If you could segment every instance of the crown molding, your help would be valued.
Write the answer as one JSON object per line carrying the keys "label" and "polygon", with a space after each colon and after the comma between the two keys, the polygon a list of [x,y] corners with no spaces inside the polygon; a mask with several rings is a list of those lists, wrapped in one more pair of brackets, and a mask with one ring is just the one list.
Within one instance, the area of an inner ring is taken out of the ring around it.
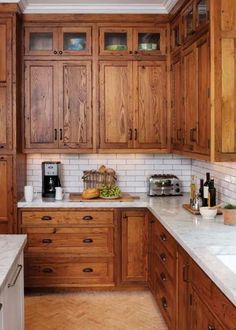
{"label": "crown molding", "polygon": [[174,6],[178,0],[164,0],[163,3],[158,5],[154,4],[113,4],[109,3],[97,4],[86,4],[86,0],[84,3],[73,3],[76,2],[72,0],[70,4],[65,0],[63,4],[62,0],[61,3],[55,3],[48,1],[48,3],[32,3],[28,0],[4,0],[4,2],[9,3],[18,3],[20,8],[23,13],[31,13],[29,14],[38,13],[67,13],[67,14],[71,13],[100,14],[98,13],[110,14],[114,13],[129,14],[165,14],[169,13]]}

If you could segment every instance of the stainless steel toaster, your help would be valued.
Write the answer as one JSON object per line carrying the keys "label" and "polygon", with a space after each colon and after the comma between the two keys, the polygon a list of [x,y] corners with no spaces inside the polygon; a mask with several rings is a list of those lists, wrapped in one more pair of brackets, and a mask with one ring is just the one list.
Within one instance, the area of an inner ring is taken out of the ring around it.
{"label": "stainless steel toaster", "polygon": [[147,183],[147,191],[149,196],[177,196],[182,195],[181,183],[179,179],[175,175],[167,174],[162,175],[160,174],[156,174],[149,177],[148,176]]}

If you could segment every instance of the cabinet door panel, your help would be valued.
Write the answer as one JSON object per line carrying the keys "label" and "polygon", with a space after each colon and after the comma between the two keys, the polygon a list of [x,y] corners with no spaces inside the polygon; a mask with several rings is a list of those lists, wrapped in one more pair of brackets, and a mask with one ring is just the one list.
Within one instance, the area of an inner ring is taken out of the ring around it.
{"label": "cabinet door panel", "polygon": [[197,126],[196,143],[195,150],[200,153],[208,155],[210,152],[210,97],[209,93],[210,77],[210,52],[209,39],[208,35],[205,36],[197,42],[197,48],[196,46],[197,54],[197,79],[198,102],[197,105]]}
{"label": "cabinet door panel", "polygon": [[38,56],[51,55],[58,56],[59,49],[57,48],[59,47],[58,42],[58,29],[53,27],[45,27],[41,26],[43,27],[29,27],[25,29],[25,55],[34,55]]}
{"label": "cabinet door panel", "polygon": [[58,116],[57,79],[57,64],[53,62],[38,62],[26,62],[25,75],[25,132],[26,148],[58,148]]}
{"label": "cabinet door panel", "polygon": [[175,150],[181,150],[183,145],[184,131],[183,119],[182,96],[182,92],[181,83],[182,85],[181,76],[181,61],[180,57],[177,57],[172,63],[171,78],[171,82],[172,104],[172,130],[173,146]]}
{"label": "cabinet door panel", "polygon": [[185,128],[185,143],[184,148],[188,151],[193,151],[193,145],[195,141],[196,133],[196,114],[197,110],[196,106],[197,102],[197,80],[196,75],[197,77],[196,62],[196,48],[195,44],[194,44],[184,51],[183,56],[183,70],[184,104]]}
{"label": "cabinet door panel", "polygon": [[135,110],[135,129],[134,136],[136,148],[159,148],[166,147],[167,114],[166,107],[166,82],[165,75],[166,77],[165,63],[145,61],[145,62],[134,62],[134,79],[136,95],[135,96],[136,103]]}
{"label": "cabinet door panel", "polygon": [[12,212],[12,202],[13,204],[12,197],[12,158],[9,156],[3,156],[1,157],[0,158],[0,191],[1,200],[0,207],[0,233],[7,233],[7,227],[10,228]]}
{"label": "cabinet door panel", "polygon": [[132,63],[124,61],[125,62],[102,62],[100,65],[100,148],[128,148],[133,146],[132,135]]}
{"label": "cabinet door panel", "polygon": [[7,25],[5,22],[1,20],[0,23],[0,38],[1,42],[0,51],[0,82],[6,82],[7,78]]}
{"label": "cabinet door panel", "polygon": [[121,233],[122,267],[122,275],[121,273],[123,283],[129,282],[134,283],[147,281],[147,257],[148,249],[147,251],[148,221],[147,216],[145,212],[135,211],[127,211],[122,214],[121,228]]}
{"label": "cabinet door panel", "polygon": [[12,148],[12,105],[10,99],[10,94],[9,87],[4,87],[0,86],[0,150],[3,149],[3,150]]}
{"label": "cabinet door panel", "polygon": [[60,120],[60,147],[71,148],[92,148],[92,107],[91,84],[91,62],[87,61],[82,62],[68,62],[59,64],[60,80],[59,78],[61,91],[59,92],[60,98],[60,110],[62,108]]}

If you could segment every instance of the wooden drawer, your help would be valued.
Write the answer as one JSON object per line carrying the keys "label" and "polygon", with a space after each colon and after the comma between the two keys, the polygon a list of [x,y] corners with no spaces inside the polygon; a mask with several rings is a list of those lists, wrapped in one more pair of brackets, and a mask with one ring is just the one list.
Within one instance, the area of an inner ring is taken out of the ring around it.
{"label": "wooden drawer", "polygon": [[175,240],[163,226],[158,220],[157,225],[158,225],[157,236],[157,240],[161,242],[162,245],[167,248],[169,252],[174,258],[176,254],[176,242]]}
{"label": "wooden drawer", "polygon": [[59,211],[46,210],[42,211],[22,211],[22,226],[42,226],[42,227],[46,226],[69,225],[92,226],[101,225],[105,226],[109,225],[113,225],[113,211],[96,211],[92,210],[70,211]]}
{"label": "wooden drawer", "polygon": [[236,309],[234,305],[230,302],[220,290],[211,280],[201,269],[193,260],[191,266],[191,271],[190,273],[192,284],[198,294],[201,298],[207,305],[211,311],[222,323],[228,329],[232,330],[236,330]]}
{"label": "wooden drawer", "polygon": [[161,285],[165,291],[166,292],[167,292],[170,297],[174,300],[175,294],[175,279],[172,278],[166,270],[166,269],[162,263],[158,260],[154,272],[155,272],[155,276],[158,289]]}
{"label": "wooden drawer", "polygon": [[83,228],[85,227],[77,228],[43,228],[27,227],[22,229],[24,234],[25,232],[28,236],[27,245],[27,253],[65,253],[88,254],[113,254],[113,227],[103,228]]}
{"label": "wooden drawer", "polygon": [[154,254],[157,259],[157,262],[163,266],[168,274],[173,279],[175,278],[176,270],[176,258],[171,255],[169,251],[160,241],[156,241],[156,242],[154,245]]}
{"label": "wooden drawer", "polygon": [[73,286],[78,287],[98,285],[102,286],[103,285],[113,284],[113,258],[84,258],[72,257],[68,258],[62,257],[61,258],[53,257],[42,258],[38,257],[34,258],[26,257],[25,262],[26,268],[25,272],[26,280],[26,286],[35,287],[65,286]]}

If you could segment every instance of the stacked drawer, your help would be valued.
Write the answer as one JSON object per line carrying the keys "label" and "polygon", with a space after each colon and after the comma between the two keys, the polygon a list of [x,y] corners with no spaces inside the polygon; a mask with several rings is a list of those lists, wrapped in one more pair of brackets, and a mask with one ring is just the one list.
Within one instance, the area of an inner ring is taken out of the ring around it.
{"label": "stacked drawer", "polygon": [[154,243],[155,266],[156,298],[158,304],[166,321],[169,328],[174,330],[175,326],[176,290],[176,242],[164,227],[157,221],[156,228],[156,237]]}
{"label": "stacked drawer", "polygon": [[62,286],[67,287],[106,286],[114,285],[113,272],[114,257],[113,242],[114,229],[113,210],[65,210],[55,211],[51,210],[39,211],[26,210],[21,211],[21,232],[28,234],[28,241],[25,253],[25,264],[26,286],[31,287],[35,287]]}

